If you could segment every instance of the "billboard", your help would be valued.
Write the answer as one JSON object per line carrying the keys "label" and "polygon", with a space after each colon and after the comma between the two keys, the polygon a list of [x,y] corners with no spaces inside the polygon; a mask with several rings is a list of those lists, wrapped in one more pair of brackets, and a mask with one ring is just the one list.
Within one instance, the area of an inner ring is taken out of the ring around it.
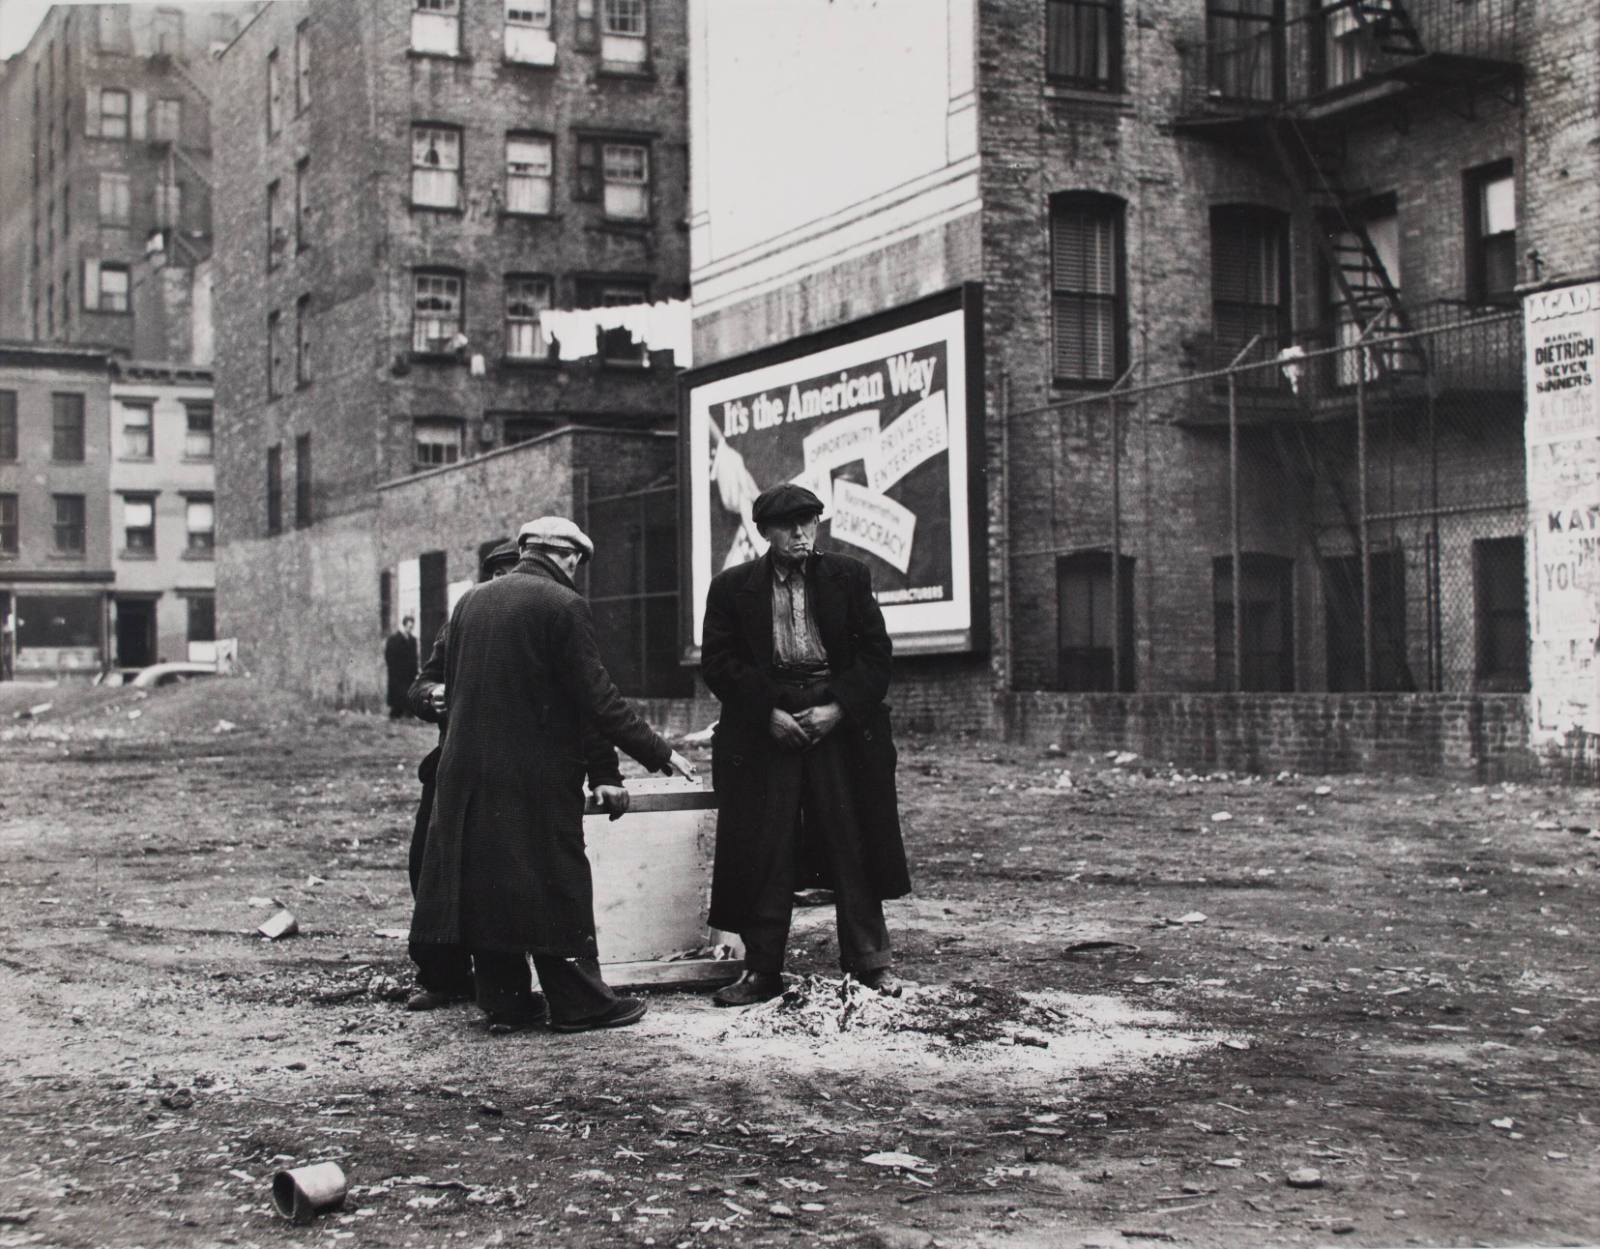
{"label": "billboard", "polygon": [[1558,739],[1571,726],[1600,734],[1600,522],[1600,388],[1595,375],[1600,363],[1600,283],[1588,282],[1529,293],[1524,299],[1526,406],[1525,436],[1529,533],[1530,674],[1533,697],[1532,735],[1536,744]]}
{"label": "billboard", "polygon": [[848,554],[867,563],[897,653],[965,652],[982,647],[984,636],[981,306],[979,289],[970,284],[858,322],[688,373],[683,379],[682,448],[683,619],[686,659],[698,658],[707,589],[715,574],[765,554],[766,547],[749,514],[760,491],[789,480],[810,488],[826,506],[819,532],[819,548]]}

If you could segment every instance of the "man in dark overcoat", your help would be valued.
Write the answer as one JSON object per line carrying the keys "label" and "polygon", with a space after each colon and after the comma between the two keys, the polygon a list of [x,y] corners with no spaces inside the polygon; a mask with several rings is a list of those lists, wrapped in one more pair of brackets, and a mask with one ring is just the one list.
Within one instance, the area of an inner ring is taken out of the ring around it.
{"label": "man in dark overcoat", "polygon": [[544,518],[523,527],[518,537],[521,559],[512,573],[465,594],[451,615],[443,666],[450,709],[410,935],[413,942],[463,946],[472,953],[477,1000],[494,1026],[519,1027],[541,1022],[544,1013],[532,990],[526,956],[531,954],[554,1031],[630,1025],[644,1015],[644,1002],[615,995],[599,972],[591,880],[582,831],[585,728],[610,741],[650,769],[693,776],[693,767],[644,722],[620,695],[600,659],[591,611],[572,581],[579,564],[593,555],[593,543],[570,519]]}
{"label": "man in dark overcoat", "polygon": [[419,670],[418,642],[413,632],[414,620],[409,614],[402,619],[401,628],[387,637],[384,647],[384,659],[387,677],[386,699],[391,720],[405,718],[408,714],[407,691]]}
{"label": "man in dark overcoat", "polygon": [[783,965],[795,889],[815,870],[834,890],[841,968],[880,993],[898,993],[882,902],[910,891],[895,789],[896,756],[885,698],[889,686],[892,648],[866,565],[850,557],[816,551],[816,532],[823,505],[813,492],[788,482],[761,493],[751,514],[769,548],[765,556],[717,574],[708,589],[702,645],[702,675],[723,708],[713,741],[713,781],[719,804],[710,925],[741,934],[746,949],[745,974],[713,997],[719,1005],[747,1005],[781,994]]}

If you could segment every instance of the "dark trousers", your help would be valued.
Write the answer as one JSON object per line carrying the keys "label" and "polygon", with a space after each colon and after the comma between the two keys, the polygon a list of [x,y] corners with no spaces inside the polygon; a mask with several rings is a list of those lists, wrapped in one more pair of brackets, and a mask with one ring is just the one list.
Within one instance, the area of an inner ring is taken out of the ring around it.
{"label": "dark trousers", "polygon": [[[819,858],[826,866],[834,892],[841,969],[853,974],[890,966],[892,950],[880,899],[871,890],[861,856],[861,831],[856,815],[846,736],[838,729],[801,753],[775,753],[769,766],[766,824],[774,845],[764,878],[756,884],[755,907],[756,923],[742,930],[746,967],[753,972],[776,973],[782,969],[804,845],[807,858]],[[828,697],[824,683],[814,683],[786,688],[782,706],[791,712],[819,704]]]}
{"label": "dark trousers", "polygon": [[[440,993],[467,995],[472,993],[474,984],[471,958],[465,949],[457,945],[411,942],[408,948],[409,956],[417,968],[417,981],[422,988]],[[435,784],[430,780],[423,783],[408,856],[408,868],[411,890],[415,899],[418,891],[434,800]]]}
{"label": "dark trousers", "polygon": [[[551,1023],[569,1023],[591,1018],[608,1010],[618,997],[604,981],[597,960],[585,958],[569,959],[534,954],[533,968],[548,1005]],[[521,954],[481,950],[473,952],[477,1005],[491,1016],[533,1015],[532,980],[527,958]]]}

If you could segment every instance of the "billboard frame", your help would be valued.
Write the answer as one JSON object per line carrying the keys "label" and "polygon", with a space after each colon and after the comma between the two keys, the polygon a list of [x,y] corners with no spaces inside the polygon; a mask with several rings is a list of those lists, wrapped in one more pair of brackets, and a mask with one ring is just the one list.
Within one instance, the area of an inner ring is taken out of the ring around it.
{"label": "billboard frame", "polygon": [[990,645],[989,610],[986,409],[982,285],[969,282],[857,319],[682,373],[679,379],[678,515],[679,539],[679,662],[686,666],[700,663],[700,649],[694,640],[695,615],[693,493],[691,421],[691,393],[701,386],[792,361],[954,312],[962,313],[966,453],[965,508],[951,500],[951,519],[964,519],[967,531],[968,627],[922,638],[915,636],[895,638],[896,655],[985,654]]}

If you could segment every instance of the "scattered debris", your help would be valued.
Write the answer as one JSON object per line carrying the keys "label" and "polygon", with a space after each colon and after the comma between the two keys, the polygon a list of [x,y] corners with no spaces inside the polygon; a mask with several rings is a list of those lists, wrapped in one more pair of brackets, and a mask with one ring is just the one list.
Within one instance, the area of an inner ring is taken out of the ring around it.
{"label": "scattered debris", "polygon": [[281,903],[274,899],[278,909],[256,929],[266,940],[277,940],[299,934],[299,926],[297,918],[294,913]]}
{"label": "scattered debris", "polygon": [[1213,813],[1210,817],[1210,821],[1214,824],[1229,822],[1233,820],[1233,815],[1228,810],[1220,810]]}
{"label": "scattered debris", "polygon": [[1286,1174],[1285,1181],[1289,1187],[1299,1189],[1313,1189],[1323,1187],[1325,1182],[1320,1172],[1314,1168],[1305,1167],[1294,1170]]}
{"label": "scattered debris", "polygon": [[917,1172],[931,1172],[937,1168],[918,1156],[900,1151],[886,1151],[868,1154],[861,1159],[864,1164],[878,1167]]}

